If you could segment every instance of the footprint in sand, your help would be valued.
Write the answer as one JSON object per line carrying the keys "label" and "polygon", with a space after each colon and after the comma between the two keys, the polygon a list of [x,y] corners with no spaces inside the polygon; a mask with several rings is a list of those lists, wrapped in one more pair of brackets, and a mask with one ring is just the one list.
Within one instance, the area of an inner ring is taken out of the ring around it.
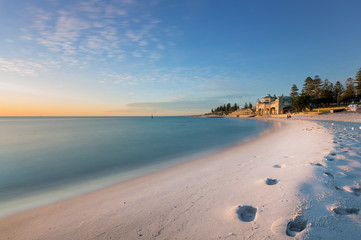
{"label": "footprint in sand", "polygon": [[329,173],[330,172],[325,172],[324,175],[334,179],[334,178],[333,174]]}
{"label": "footprint in sand", "polygon": [[284,168],[285,166],[285,164],[277,164],[272,167],[276,168]]}
{"label": "footprint in sand", "polygon": [[269,178],[267,178],[266,183],[268,185],[276,185],[279,181],[280,180]]}
{"label": "footprint in sand", "polygon": [[302,217],[298,216],[293,220],[291,221],[287,224],[286,233],[289,236],[296,236],[296,234],[302,231],[306,228],[307,224],[307,220],[302,219]]}
{"label": "footprint in sand", "polygon": [[250,222],[254,220],[256,216],[257,210],[258,209],[251,206],[247,206],[247,205],[245,206],[239,206],[236,212],[238,216],[239,219],[244,222]]}
{"label": "footprint in sand", "polygon": [[322,166],[323,168],[323,165],[319,163],[311,163],[311,165],[316,166]]}
{"label": "footprint in sand", "polygon": [[334,208],[333,210],[336,214],[340,215],[344,215],[359,214],[360,209],[356,208],[345,208],[337,207],[339,208]]}

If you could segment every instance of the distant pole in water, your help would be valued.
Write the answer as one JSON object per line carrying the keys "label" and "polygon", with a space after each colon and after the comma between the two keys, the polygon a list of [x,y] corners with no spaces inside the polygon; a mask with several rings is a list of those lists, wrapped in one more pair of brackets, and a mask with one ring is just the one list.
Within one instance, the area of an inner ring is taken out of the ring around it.
{"label": "distant pole in water", "polygon": [[152,113],[151,116],[152,120],[154,118]]}

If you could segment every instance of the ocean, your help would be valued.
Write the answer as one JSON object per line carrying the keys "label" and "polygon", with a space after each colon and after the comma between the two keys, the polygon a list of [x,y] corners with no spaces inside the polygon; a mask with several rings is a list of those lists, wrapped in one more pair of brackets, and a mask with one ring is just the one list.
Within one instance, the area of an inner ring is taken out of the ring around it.
{"label": "ocean", "polygon": [[269,123],[253,120],[241,119],[179,117],[22,117],[1,117],[0,122],[0,215],[5,215],[28,208],[45,204],[102,188],[120,182],[128,180],[207,155],[245,141],[259,134],[270,127]]}

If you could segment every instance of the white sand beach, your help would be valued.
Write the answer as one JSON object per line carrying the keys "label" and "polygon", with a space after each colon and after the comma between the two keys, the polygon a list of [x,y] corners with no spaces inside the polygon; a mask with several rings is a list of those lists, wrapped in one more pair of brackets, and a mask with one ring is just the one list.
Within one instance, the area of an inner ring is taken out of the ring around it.
{"label": "white sand beach", "polygon": [[[292,119],[274,119],[276,130],[251,142],[144,177],[88,194],[15,215],[0,219],[0,229],[1,239],[171,239],[361,239],[361,143],[361,127],[341,125],[337,122],[331,122],[326,127],[314,121]],[[345,114],[339,118],[355,122],[361,120],[361,114]],[[328,120],[332,121],[334,115],[329,115]]]}

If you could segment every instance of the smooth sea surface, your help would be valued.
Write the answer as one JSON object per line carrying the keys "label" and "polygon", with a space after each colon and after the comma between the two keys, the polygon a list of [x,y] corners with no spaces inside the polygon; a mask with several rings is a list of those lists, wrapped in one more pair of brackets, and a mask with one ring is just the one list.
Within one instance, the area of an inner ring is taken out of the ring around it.
{"label": "smooth sea surface", "polygon": [[36,202],[40,205],[100,188],[137,177],[212,153],[241,142],[255,136],[270,127],[269,123],[254,120],[181,117],[106,117],[1,117],[0,122],[0,216],[12,213],[12,208],[18,209]]}

